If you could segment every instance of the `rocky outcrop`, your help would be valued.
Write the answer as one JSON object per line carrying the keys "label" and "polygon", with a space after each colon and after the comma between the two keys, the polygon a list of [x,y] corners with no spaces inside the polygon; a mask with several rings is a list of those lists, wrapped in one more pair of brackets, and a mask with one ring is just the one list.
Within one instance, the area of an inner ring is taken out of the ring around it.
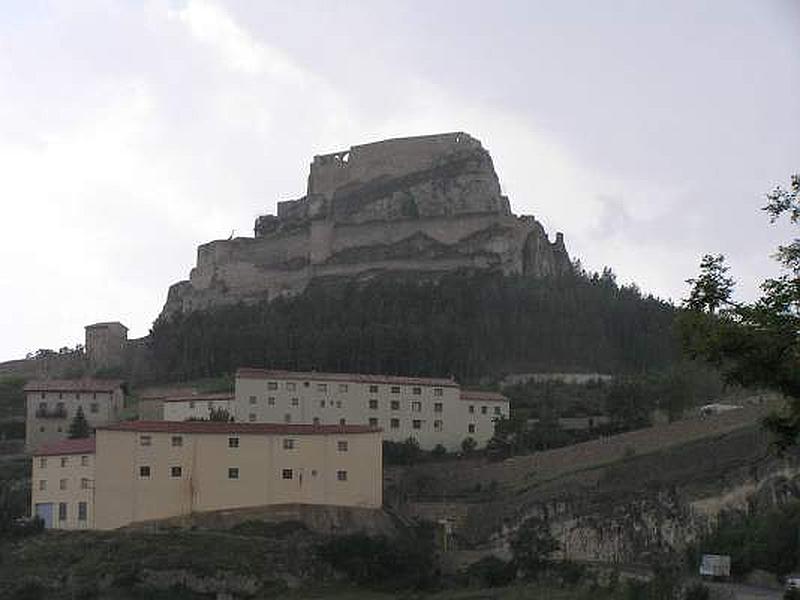
{"label": "rocky outcrop", "polygon": [[551,243],[541,224],[533,216],[513,216],[507,196],[502,195],[491,157],[478,141],[463,132],[389,140],[353,147],[346,151],[313,158],[305,197],[278,203],[277,215],[263,215],[256,220],[254,237],[214,241],[198,247],[197,263],[188,280],[172,285],[162,315],[208,308],[216,305],[298,294],[314,279],[322,277],[359,277],[384,272],[410,272],[443,273],[459,269],[498,270],[506,274],[557,275],[572,269],[560,232]]}

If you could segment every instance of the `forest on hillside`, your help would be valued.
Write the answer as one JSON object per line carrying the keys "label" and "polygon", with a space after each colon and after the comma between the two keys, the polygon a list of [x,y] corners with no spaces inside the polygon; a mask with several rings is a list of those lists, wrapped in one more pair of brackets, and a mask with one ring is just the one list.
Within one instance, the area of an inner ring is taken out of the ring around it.
{"label": "forest on hillside", "polygon": [[158,380],[183,380],[227,374],[242,366],[264,366],[270,368],[456,377],[461,382],[476,382],[511,372],[550,371],[584,371],[631,374],[667,367],[679,358],[673,327],[675,308],[664,301],[642,294],[636,286],[620,286],[610,270],[594,275],[580,271],[556,278],[507,277],[497,273],[452,273],[437,280],[384,276],[365,281],[317,282],[299,296],[254,304],[238,304],[156,320],[151,330],[150,349]]}

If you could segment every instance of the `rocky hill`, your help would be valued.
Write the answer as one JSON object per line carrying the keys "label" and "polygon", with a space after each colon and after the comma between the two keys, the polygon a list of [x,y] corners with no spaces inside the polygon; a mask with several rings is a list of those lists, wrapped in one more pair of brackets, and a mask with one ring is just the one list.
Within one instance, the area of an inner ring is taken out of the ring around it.
{"label": "rocky hill", "polygon": [[312,280],[327,277],[362,278],[389,272],[445,273],[464,269],[546,277],[570,271],[572,265],[559,232],[551,243],[542,225],[532,216],[516,216],[511,212],[508,198],[502,195],[491,157],[479,141],[461,132],[381,141],[353,147],[346,151],[313,157],[305,197],[278,203],[278,214],[261,216],[256,220],[254,237],[212,241],[198,247],[197,262],[188,279],[171,286],[162,317],[234,303],[295,295],[305,290]]}

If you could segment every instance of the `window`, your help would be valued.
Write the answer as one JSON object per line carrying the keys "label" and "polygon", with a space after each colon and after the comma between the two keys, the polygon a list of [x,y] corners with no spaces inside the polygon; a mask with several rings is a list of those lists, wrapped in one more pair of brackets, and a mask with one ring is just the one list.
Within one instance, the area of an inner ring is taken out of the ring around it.
{"label": "window", "polygon": [[97,394],[96,392],[92,394],[92,399],[97,399]]}
{"label": "window", "polygon": [[60,426],[57,427],[57,432],[61,433],[62,431],[63,433],[63,428]]}
{"label": "window", "polygon": [[65,479],[60,479],[59,484],[59,489],[62,490],[66,490],[67,488],[67,479],[63,478]]}
{"label": "window", "polygon": [[293,474],[292,469],[283,469],[282,472],[282,479],[289,480],[293,479]]}
{"label": "window", "polygon": [[317,383],[317,390],[320,392],[326,393],[327,391],[327,384],[323,383],[319,383],[318,385]]}
{"label": "window", "polygon": [[286,385],[286,389],[290,391],[295,391],[296,389],[296,383],[292,382],[287,382]]}
{"label": "window", "polygon": [[40,432],[44,432],[45,431],[45,427],[44,426],[40,426],[39,430]]}
{"label": "window", "polygon": [[468,411],[471,415],[472,414],[475,412],[475,408],[474,405],[470,405],[468,409]]}
{"label": "window", "polygon": [[56,409],[59,413],[63,413],[65,410],[65,404],[62,402],[58,402],[56,405]]}
{"label": "window", "polygon": [[171,439],[171,443],[172,447],[182,447],[183,443],[183,439],[182,436],[172,436]]}
{"label": "window", "polygon": [[394,418],[390,420],[390,427],[393,429],[398,429],[400,425],[400,423],[399,419],[395,418]]}
{"label": "window", "polygon": [[239,438],[237,437],[229,437],[228,440],[228,447],[231,448],[239,448]]}
{"label": "window", "polygon": [[267,383],[267,389],[270,390],[274,390],[278,389],[278,383],[273,381],[271,381]]}
{"label": "window", "polygon": [[40,480],[39,483],[39,490],[42,491],[46,490],[47,486],[47,481],[45,480]]}
{"label": "window", "polygon": [[481,414],[485,415],[486,413],[487,415],[487,406],[482,406],[481,409]]}
{"label": "window", "polygon": [[170,474],[172,478],[180,478],[182,474],[182,467],[180,466],[172,466],[170,470]]}
{"label": "window", "polygon": [[47,464],[47,459],[45,458],[40,458],[39,465],[40,463],[40,468],[46,468]]}
{"label": "window", "polygon": [[81,489],[89,489],[89,479],[87,478],[81,478],[81,482],[80,485]]}
{"label": "window", "polygon": [[434,431],[440,432],[443,431],[443,421],[439,420],[435,420],[434,423]]}
{"label": "window", "polygon": [[369,426],[373,427],[377,427],[378,425],[378,419],[376,418],[369,418]]}
{"label": "window", "polygon": [[323,408],[325,407],[325,400],[321,400],[320,403],[320,407]]}
{"label": "window", "polygon": [[340,481],[347,481],[347,471],[343,470],[338,470],[337,473],[337,480]]}
{"label": "window", "polygon": [[46,411],[47,409],[47,404],[46,402],[43,402],[39,403],[39,410],[42,411]]}
{"label": "window", "polygon": [[342,406],[342,402],[341,400],[337,400],[336,402],[336,406],[337,408],[341,408]]}
{"label": "window", "polygon": [[497,415],[501,415],[501,408],[499,407],[494,407],[494,414]]}
{"label": "window", "polygon": [[231,467],[229,468],[228,469],[228,478],[231,479],[239,479],[239,468],[237,467]]}
{"label": "window", "polygon": [[275,397],[268,397],[268,402],[267,402],[269,406],[274,406],[275,404]]}
{"label": "window", "polygon": [[139,477],[142,478],[149,478],[151,474],[150,466],[140,466],[139,469]]}
{"label": "window", "polygon": [[379,386],[377,385],[370,385],[369,388],[369,392],[372,393],[378,393],[379,390]]}
{"label": "window", "polygon": [[297,398],[292,398],[291,401],[291,406],[295,406],[293,407],[299,406],[299,399]]}
{"label": "window", "polygon": [[152,440],[151,436],[149,435],[141,435],[140,438],[140,445],[143,446],[151,446]]}
{"label": "window", "polygon": [[44,399],[45,397],[45,393],[43,392],[41,392],[41,398]]}
{"label": "window", "polygon": [[348,450],[348,441],[344,440],[341,440],[337,442],[337,450],[340,452],[347,452]]}
{"label": "window", "polygon": [[214,408],[214,404],[212,401],[208,401],[207,403],[207,407],[210,411],[211,410]]}
{"label": "window", "polygon": [[59,393],[58,396],[59,399],[63,399],[63,393]]}
{"label": "window", "polygon": [[473,424],[469,424],[468,427],[468,433],[475,433],[475,425]]}
{"label": "window", "polygon": [[420,420],[413,420],[412,423],[412,428],[415,429],[421,429],[422,423],[422,421]]}
{"label": "window", "polygon": [[436,396],[439,397],[443,396],[443,389],[441,388],[434,388],[433,392],[435,397]]}
{"label": "window", "polygon": [[78,521],[87,521],[87,502],[78,502]]}
{"label": "window", "polygon": [[60,521],[66,521],[67,519],[67,504],[62,502],[63,503],[59,503],[58,517]]}
{"label": "window", "polygon": [[320,418],[318,417],[313,417],[312,422],[313,425],[316,426],[320,425]]}
{"label": "window", "polygon": [[412,390],[413,395],[421,395],[422,391],[421,387],[413,387]]}
{"label": "window", "polygon": [[434,412],[437,413],[442,413],[443,411],[443,404],[440,402],[436,403],[434,403]]}
{"label": "window", "polygon": [[88,466],[89,464],[89,457],[87,456],[81,456],[81,466]]}
{"label": "window", "polygon": [[400,386],[391,386],[391,390],[390,390],[392,394],[399,394],[401,390]]}
{"label": "window", "polygon": [[80,400],[80,393],[76,393],[75,396],[75,398],[76,400]]}
{"label": "window", "polygon": [[378,409],[378,400],[374,399],[370,399],[372,400],[369,400],[369,408],[374,410]]}
{"label": "window", "polygon": [[256,414],[254,413],[249,413],[248,416],[248,421],[251,422],[255,422],[256,420]]}
{"label": "window", "polygon": [[348,384],[339,384],[338,386],[338,390],[340,393],[344,393],[348,392]]}
{"label": "window", "polygon": [[94,402],[90,404],[90,412],[94,414],[98,413],[99,411],[99,404],[95,402]]}
{"label": "window", "polygon": [[189,408],[191,409],[195,408],[195,401],[189,401]]}
{"label": "window", "polygon": [[257,399],[256,396],[252,395],[250,396],[249,397],[249,403],[250,405],[254,405],[257,403]]}
{"label": "window", "polygon": [[397,400],[394,400],[390,401],[390,406],[392,410],[399,410],[400,408],[400,402]]}
{"label": "window", "polygon": [[295,440],[290,438],[287,438],[283,439],[283,448],[287,450],[294,449],[295,447]]}
{"label": "window", "polygon": [[342,426],[346,425],[346,419],[344,418],[340,418],[339,420],[339,424]]}
{"label": "window", "polygon": [[284,419],[285,423],[291,423],[291,414],[287,413],[284,415]]}

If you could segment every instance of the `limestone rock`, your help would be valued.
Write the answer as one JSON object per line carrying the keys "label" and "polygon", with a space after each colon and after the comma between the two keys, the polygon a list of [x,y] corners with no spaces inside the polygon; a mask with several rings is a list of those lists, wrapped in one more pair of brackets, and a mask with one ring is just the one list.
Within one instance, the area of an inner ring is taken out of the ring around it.
{"label": "limestone rock", "polygon": [[301,293],[315,277],[355,277],[384,272],[407,272],[444,273],[460,269],[495,269],[507,274],[528,274],[541,277],[563,274],[572,266],[560,232],[551,243],[541,224],[531,216],[514,216],[507,197],[502,194],[490,155],[477,140],[462,132],[395,139],[351,147],[348,151],[314,157],[304,197],[278,203],[277,215],[264,215],[255,220],[255,237],[213,241],[198,247],[197,262],[188,279],[171,286],[162,317],[240,301],[254,301]]}

